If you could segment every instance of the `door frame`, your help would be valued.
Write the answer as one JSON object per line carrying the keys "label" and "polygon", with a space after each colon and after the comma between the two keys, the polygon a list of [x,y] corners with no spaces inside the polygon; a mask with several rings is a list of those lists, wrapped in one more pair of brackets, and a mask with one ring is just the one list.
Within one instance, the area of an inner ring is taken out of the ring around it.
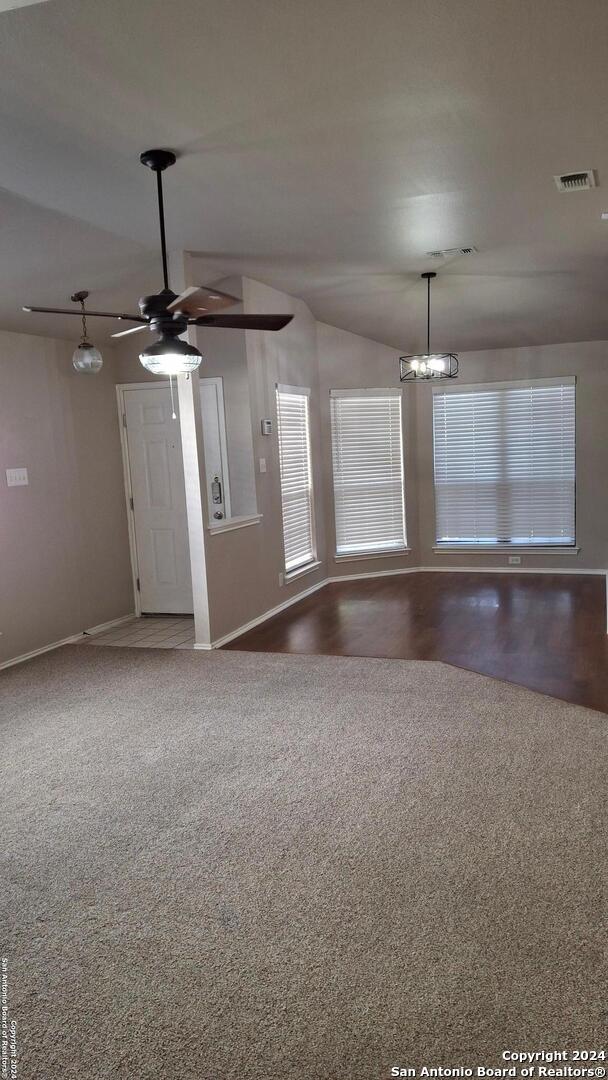
{"label": "door frame", "polygon": [[232,516],[231,505],[230,486],[225,407],[223,378],[199,376],[199,383],[214,384],[216,388],[219,424],[220,457],[222,464],[222,480],[224,497],[225,519],[229,520]]}
{"label": "door frame", "polygon": [[169,389],[169,380],[149,381],[145,382],[116,384],[119,431],[120,435],[125,500],[128,528],[130,557],[135,607],[135,614],[138,618],[142,614],[141,601],[141,595],[139,587],[139,569],[134,516],[132,487],[126,424],[126,409],[125,392],[132,390],[147,390],[155,387]]}
{"label": "door frame", "polygon": [[[116,385],[118,420],[121,449],[125,503],[127,518],[135,614],[139,618],[142,612],[139,583],[140,579],[134,515],[132,486],[126,423],[126,409],[125,392],[131,390],[170,389],[170,381],[167,379],[141,382],[121,383]],[[230,489],[229,484],[225,421],[225,413],[220,427],[220,444],[225,473],[224,479],[225,507],[230,511]],[[219,377],[206,380],[215,383],[218,388],[218,403],[224,412],[223,379]]]}

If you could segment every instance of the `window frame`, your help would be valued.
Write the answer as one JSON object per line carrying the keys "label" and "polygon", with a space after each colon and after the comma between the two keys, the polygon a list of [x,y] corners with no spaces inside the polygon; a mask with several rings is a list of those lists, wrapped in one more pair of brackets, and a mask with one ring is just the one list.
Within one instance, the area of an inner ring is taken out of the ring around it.
{"label": "window frame", "polygon": [[[410,552],[407,537],[407,517],[405,475],[405,444],[403,428],[404,421],[403,398],[403,387],[385,387],[343,388],[330,389],[330,440],[332,495],[334,510],[334,532],[335,544],[334,557],[335,561],[351,561],[400,557]],[[403,533],[403,546],[396,547],[346,551],[338,551],[338,531],[336,489],[336,477],[334,467],[334,444],[333,401],[346,398],[367,398],[371,399],[393,397],[399,400],[400,428],[400,481]]]}
{"label": "window frame", "polygon": [[[432,403],[431,424],[433,449],[432,456],[433,478],[434,537],[432,549],[434,553],[478,553],[503,551],[515,554],[519,553],[567,555],[578,555],[580,551],[577,540],[577,402],[576,388],[577,378],[573,374],[559,377],[501,381],[489,381],[481,383],[463,383],[444,386],[436,385],[432,387]],[[437,517],[437,490],[435,468],[435,397],[444,394],[460,394],[486,392],[500,390],[541,388],[553,386],[574,386],[574,473],[573,496],[573,523],[574,539],[565,543],[540,541],[527,543],[520,541],[487,541],[455,540],[441,541],[437,539],[438,528]]]}
{"label": "window frame", "polygon": [[[275,383],[275,402],[278,458],[279,462],[279,486],[281,506],[282,539],[283,557],[283,578],[285,583],[317,568],[320,564],[318,557],[315,499],[314,472],[312,458],[311,419],[311,388],[287,384]],[[305,398],[307,403],[306,410],[306,426],[308,461],[311,557],[310,559],[288,570],[286,563],[285,536],[285,522],[283,508],[283,475],[281,465],[281,432],[279,395],[290,395]]]}

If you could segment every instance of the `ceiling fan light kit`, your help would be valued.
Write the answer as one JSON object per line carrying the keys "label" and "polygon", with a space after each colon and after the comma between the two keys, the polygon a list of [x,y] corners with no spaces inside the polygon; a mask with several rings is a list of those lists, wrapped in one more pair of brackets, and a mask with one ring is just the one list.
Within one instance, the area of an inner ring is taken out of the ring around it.
{"label": "ceiling fan light kit", "polygon": [[82,340],[74,351],[72,358],[73,367],[78,373],[95,374],[99,372],[103,365],[103,359],[100,351],[87,340],[87,334],[85,302],[89,294],[85,289],[72,295],[72,301],[81,305],[82,330]]}
{"label": "ceiling fan light kit", "polygon": [[400,369],[400,378],[402,382],[414,380],[424,380],[442,378],[455,378],[458,374],[458,356],[454,353],[432,353],[430,347],[430,305],[431,281],[437,276],[435,272],[426,272],[421,274],[421,278],[427,281],[427,353],[407,355],[399,357]]}
{"label": "ceiling fan light kit", "polygon": [[[156,173],[161,254],[164,288],[158,293],[143,297],[139,301],[140,315],[90,310],[88,316],[118,319],[137,324],[127,330],[111,335],[118,338],[147,328],[157,334],[160,340],[143,349],[139,355],[142,365],[150,372],[163,376],[186,374],[197,370],[203,358],[200,351],[181,337],[190,325],[247,330],[279,331],[293,320],[293,315],[216,314],[224,309],[232,307],[240,302],[239,298],[208,287],[189,287],[179,296],[169,288],[162,177],[162,173],[176,162],[176,153],[166,149],[152,149],[140,154],[140,162]],[[74,367],[80,372],[97,372],[102,366],[101,354],[87,341],[84,302],[89,293],[81,291],[71,298],[81,304],[83,323],[83,337],[73,356]],[[59,314],[77,314],[69,309],[62,309],[24,306],[24,311]]]}
{"label": "ceiling fan light kit", "polygon": [[161,340],[147,347],[140,353],[139,358],[144,368],[153,374],[168,376],[196,371],[204,358],[198,349],[181,339],[162,336]]}

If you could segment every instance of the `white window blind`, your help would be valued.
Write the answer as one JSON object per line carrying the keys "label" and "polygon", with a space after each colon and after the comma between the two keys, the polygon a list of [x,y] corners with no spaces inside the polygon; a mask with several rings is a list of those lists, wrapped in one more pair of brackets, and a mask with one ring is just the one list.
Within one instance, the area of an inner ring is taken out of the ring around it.
{"label": "white window blind", "polygon": [[314,510],[310,445],[309,414],[309,389],[277,385],[277,408],[285,565],[286,574],[301,568],[315,560]]}
{"label": "white window blind", "polygon": [[544,545],[574,545],[575,537],[575,378],[524,383],[490,384],[442,391],[438,388],[433,394],[436,543]]}
{"label": "white window blind", "polygon": [[336,534],[336,551],[337,555],[378,553],[403,549],[406,545],[401,406],[401,391],[388,389],[331,392],[331,425]]}

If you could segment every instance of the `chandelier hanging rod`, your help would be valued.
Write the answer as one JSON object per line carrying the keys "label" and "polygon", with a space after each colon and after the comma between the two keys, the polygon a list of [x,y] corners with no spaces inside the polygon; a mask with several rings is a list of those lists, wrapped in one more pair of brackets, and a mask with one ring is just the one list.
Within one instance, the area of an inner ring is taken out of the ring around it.
{"label": "chandelier hanging rod", "polygon": [[453,353],[431,353],[430,336],[431,310],[431,282],[438,275],[434,272],[428,271],[421,274],[421,278],[427,282],[427,348],[426,353],[400,356],[400,378],[401,382],[422,379],[455,378],[458,373],[458,356]]}

